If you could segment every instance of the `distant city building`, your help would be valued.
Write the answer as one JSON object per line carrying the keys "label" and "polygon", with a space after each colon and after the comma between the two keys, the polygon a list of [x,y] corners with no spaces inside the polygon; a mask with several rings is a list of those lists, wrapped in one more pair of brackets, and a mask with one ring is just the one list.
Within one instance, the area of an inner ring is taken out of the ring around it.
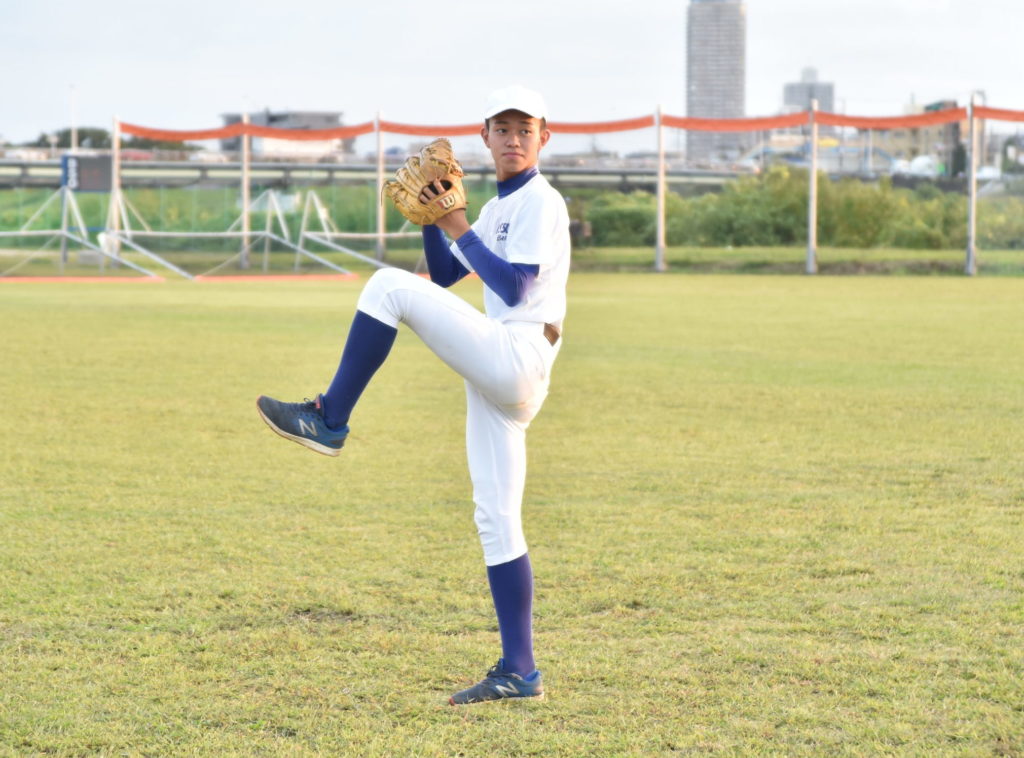
{"label": "distant city building", "polygon": [[[300,141],[271,138],[253,137],[251,143],[251,149],[254,157],[272,158],[276,157],[297,156],[319,157],[341,152],[352,152],[353,139],[346,139]],[[284,111],[276,112],[267,109],[249,114],[250,124],[286,129],[301,129],[312,130],[336,128],[342,125],[341,120],[342,112],[304,111]],[[221,149],[226,152],[242,151],[241,137],[221,139]],[[222,114],[225,127],[242,121],[242,115],[237,113]]]}
{"label": "distant city building", "polygon": [[[814,68],[809,67],[803,69],[801,73],[801,81],[786,83],[783,89],[783,113],[790,113],[806,111],[811,109],[812,100],[817,100],[817,110],[835,113],[834,100],[834,83],[818,81],[818,71]],[[836,128],[829,126],[819,126],[819,134],[830,135],[835,133]],[[802,126],[787,130],[796,133],[806,133],[809,127]]]}
{"label": "distant city building", "polygon": [[[931,156],[937,160],[938,175],[953,176],[964,172],[966,165],[965,139],[968,133],[968,123],[964,120],[941,125],[876,131],[873,136],[874,144],[892,154],[895,158],[910,161],[920,156]],[[908,115],[957,108],[956,100],[941,100],[922,106],[913,103],[904,110]]]}
{"label": "distant city building", "polygon": [[812,100],[817,100],[819,110],[830,112],[835,112],[834,103],[834,83],[818,81],[816,68],[804,68],[799,82],[786,83],[784,87],[783,106],[784,112],[789,113],[810,110]]}
{"label": "distant city building", "polygon": [[[945,124],[887,129],[847,129],[843,135],[836,128],[830,135],[824,127],[820,127],[818,145],[818,168],[832,174],[854,173],[865,174],[906,174],[919,177],[956,177],[966,172],[968,123],[966,119]],[[804,166],[809,164],[809,144],[806,125],[789,129],[777,129],[761,134],[757,143],[737,163],[742,167],[758,170],[775,163]],[[923,106],[912,102],[904,108],[904,116],[958,108],[956,100],[940,100]],[[979,136],[979,159],[983,165],[993,165],[998,157],[990,145],[986,148],[983,131]],[[801,103],[791,103],[793,111],[805,108]]]}
{"label": "distant city building", "polygon": [[[691,117],[714,118],[741,118],[745,116],[746,5],[742,0],[691,0],[688,10],[687,35],[687,115]],[[742,152],[746,139],[744,133],[710,132],[687,132],[687,151],[690,162],[715,162],[735,159]]]}

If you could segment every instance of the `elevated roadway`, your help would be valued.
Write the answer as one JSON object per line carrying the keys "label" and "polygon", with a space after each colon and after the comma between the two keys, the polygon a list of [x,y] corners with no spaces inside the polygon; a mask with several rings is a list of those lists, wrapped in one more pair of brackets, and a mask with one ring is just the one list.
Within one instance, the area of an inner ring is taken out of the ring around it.
{"label": "elevated roadway", "polygon": [[[218,187],[237,186],[240,180],[240,163],[218,163],[154,161],[127,161],[122,163],[122,187]],[[252,163],[250,171],[253,185],[268,188],[374,183],[376,178],[376,166],[369,164],[314,163],[265,163]],[[594,188],[627,192],[637,190],[655,191],[657,172],[654,166],[560,166],[546,163],[543,167],[544,174],[556,186],[563,189]],[[61,170],[60,160],[30,161],[0,159],[0,189],[17,188],[42,188],[55,189],[60,186]],[[681,194],[697,194],[718,189],[725,183],[740,176],[738,172],[671,169],[665,174],[669,188]],[[493,178],[493,169],[481,167],[465,167],[469,181]],[[388,167],[389,174],[398,165]]]}

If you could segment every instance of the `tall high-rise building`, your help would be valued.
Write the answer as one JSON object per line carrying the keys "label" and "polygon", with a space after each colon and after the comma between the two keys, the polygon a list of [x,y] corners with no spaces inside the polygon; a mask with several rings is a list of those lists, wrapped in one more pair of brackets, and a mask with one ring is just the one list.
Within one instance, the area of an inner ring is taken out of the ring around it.
{"label": "tall high-rise building", "polygon": [[822,82],[818,80],[816,68],[803,68],[800,82],[792,82],[784,84],[784,110],[789,113],[809,110],[813,99],[818,101],[818,110],[834,112],[834,85],[830,82]]}
{"label": "tall high-rise building", "polygon": [[[817,100],[817,109],[821,111],[835,112],[834,84],[830,82],[823,82],[818,80],[818,74],[816,68],[808,67],[801,70],[801,81],[785,83],[783,93],[783,113],[792,113],[810,110],[813,101]],[[820,135],[835,135],[836,127],[822,125],[818,127]],[[805,125],[784,130],[793,133],[808,133],[809,127]]]}
{"label": "tall high-rise building", "polygon": [[[687,115],[693,117],[716,118],[742,118],[745,114],[746,5],[742,0],[691,0],[688,9],[687,40]],[[694,162],[720,161],[737,157],[745,143],[744,133],[692,132],[687,133],[688,159]]]}

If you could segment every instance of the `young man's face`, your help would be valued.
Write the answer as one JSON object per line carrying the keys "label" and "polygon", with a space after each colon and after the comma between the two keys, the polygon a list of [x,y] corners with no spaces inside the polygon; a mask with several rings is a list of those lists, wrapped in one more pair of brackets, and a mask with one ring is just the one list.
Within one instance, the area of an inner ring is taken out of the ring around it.
{"label": "young man's face", "polygon": [[537,164],[541,148],[546,145],[550,137],[550,131],[542,126],[541,120],[518,111],[511,110],[503,112],[491,118],[481,132],[485,144],[490,150],[495,164],[498,180],[502,181],[512,177]]}

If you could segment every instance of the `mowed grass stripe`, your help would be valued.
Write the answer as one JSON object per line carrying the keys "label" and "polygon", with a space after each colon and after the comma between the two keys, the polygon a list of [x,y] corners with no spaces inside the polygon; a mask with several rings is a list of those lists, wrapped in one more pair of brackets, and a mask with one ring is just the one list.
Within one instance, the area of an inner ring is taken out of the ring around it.
{"label": "mowed grass stripe", "polygon": [[[1011,755],[1024,751],[1022,678],[1024,450],[1024,300],[1014,279],[744,277],[575,274],[565,341],[548,403],[531,430],[526,522],[537,579],[537,654],[551,693],[546,702],[455,710],[444,705],[449,692],[482,675],[498,654],[497,633],[474,528],[463,446],[463,384],[406,330],[353,417],[353,436],[338,460],[316,456],[275,436],[260,423],[253,404],[259,392],[296,400],[320,391],[333,374],[360,285],[356,283],[23,285],[1,291],[3,429],[0,463],[0,621],[0,754],[549,755],[793,754]],[[479,283],[466,283],[458,291],[479,304]]]}

